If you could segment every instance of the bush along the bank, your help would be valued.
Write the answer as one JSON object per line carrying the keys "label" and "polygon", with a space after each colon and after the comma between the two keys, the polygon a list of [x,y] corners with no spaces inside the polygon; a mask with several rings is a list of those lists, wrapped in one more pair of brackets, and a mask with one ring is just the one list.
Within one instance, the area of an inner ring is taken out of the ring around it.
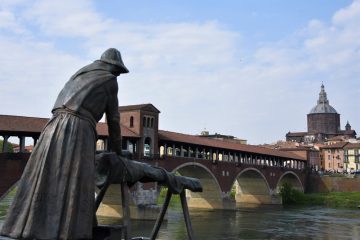
{"label": "bush along the bank", "polygon": [[283,205],[295,205],[318,206],[322,206],[338,208],[357,208],[360,204],[360,192],[340,192],[318,193],[305,194],[296,189],[289,183],[285,183],[281,186],[280,193],[282,199]]}
{"label": "bush along the bank", "polygon": [[290,183],[286,182],[281,186],[280,192],[281,198],[282,196],[282,201],[283,205],[298,204],[303,203],[304,201],[304,194],[301,192],[293,188],[293,187]]}
{"label": "bush along the bank", "polygon": [[[167,187],[162,187],[158,198],[157,200],[157,204],[160,205],[164,204],[168,189]],[[179,207],[181,206],[181,202],[180,197],[178,194],[173,194],[171,198],[169,206],[172,207]]]}

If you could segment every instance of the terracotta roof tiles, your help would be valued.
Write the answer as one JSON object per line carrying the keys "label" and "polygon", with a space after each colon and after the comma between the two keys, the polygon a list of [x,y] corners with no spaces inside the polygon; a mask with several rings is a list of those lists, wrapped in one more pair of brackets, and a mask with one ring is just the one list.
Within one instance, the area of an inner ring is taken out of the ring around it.
{"label": "terracotta roof tiles", "polygon": [[119,111],[126,111],[143,110],[151,111],[153,112],[160,113],[160,112],[155,106],[150,103],[145,104],[129,105],[124,106],[120,106],[118,107]]}
{"label": "terracotta roof tiles", "polygon": [[20,132],[37,133],[41,132],[43,128],[49,120],[48,118],[42,118],[30,117],[18,116],[4,115],[0,115],[0,128],[2,131],[15,132]]}
{"label": "terracotta roof tiles", "polygon": [[[0,115],[0,130],[3,132],[12,132],[32,134],[39,134],[49,120],[48,118],[44,118],[28,117],[20,116]],[[108,127],[106,123],[101,122],[97,124],[96,129],[99,136],[108,136]],[[122,136],[129,137],[139,137],[138,135],[125,126],[121,125],[121,132]]]}
{"label": "terracotta roof tiles", "polygon": [[[108,125],[105,123],[100,122],[100,123],[97,124],[96,129],[99,136],[108,136]],[[128,128],[123,125],[120,125],[121,129],[121,135],[125,137],[132,137],[136,138],[140,137],[139,135],[132,131]]]}
{"label": "terracotta roof tiles", "polygon": [[340,148],[341,149],[345,147],[348,143],[349,142],[337,142],[337,143],[326,145],[321,146],[320,148],[323,149],[336,149]]}
{"label": "terracotta roof tiles", "polygon": [[360,143],[348,143],[344,148],[348,149],[355,148],[360,148]]}
{"label": "terracotta roof tiles", "polygon": [[251,145],[225,141],[214,139],[205,138],[194,135],[183,134],[169,131],[159,130],[159,140],[177,142],[190,144],[203,146],[216,148],[232,150],[260,154],[280,157],[289,158],[300,160],[307,160],[295,154],[289,152],[285,152],[258,146]]}

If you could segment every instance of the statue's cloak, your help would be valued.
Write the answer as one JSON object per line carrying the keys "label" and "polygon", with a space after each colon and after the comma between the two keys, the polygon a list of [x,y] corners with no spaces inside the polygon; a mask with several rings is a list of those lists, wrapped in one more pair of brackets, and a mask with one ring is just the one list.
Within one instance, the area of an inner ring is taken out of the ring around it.
{"label": "statue's cloak", "polygon": [[[83,116],[82,106],[85,100],[87,104],[95,100],[87,98],[94,89],[105,96],[109,93],[101,93],[101,86],[112,80],[116,82],[116,77],[109,70],[109,66],[99,61],[95,62],[81,69],[71,78],[59,95],[53,109],[53,117],[44,128],[36,145],[33,150],[17,188],[17,193],[0,232],[1,235],[22,239],[91,239],[94,216],[94,166],[96,135],[95,127],[98,117],[92,116]],[[94,109],[98,108],[99,117],[103,112],[98,102],[93,103]]]}

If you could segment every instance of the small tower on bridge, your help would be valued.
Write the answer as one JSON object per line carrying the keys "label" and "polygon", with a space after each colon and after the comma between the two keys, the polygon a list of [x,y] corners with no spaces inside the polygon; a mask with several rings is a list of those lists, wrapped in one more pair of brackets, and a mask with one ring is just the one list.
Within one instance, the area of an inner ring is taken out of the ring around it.
{"label": "small tower on bridge", "polygon": [[159,154],[158,149],[158,137],[159,115],[160,111],[150,103],[148,104],[131,105],[123,106],[119,106],[120,118],[120,123],[128,129],[136,134],[137,138],[126,140],[123,144],[123,149],[129,149],[134,155],[138,159],[144,156],[147,157],[153,156],[155,154]]}

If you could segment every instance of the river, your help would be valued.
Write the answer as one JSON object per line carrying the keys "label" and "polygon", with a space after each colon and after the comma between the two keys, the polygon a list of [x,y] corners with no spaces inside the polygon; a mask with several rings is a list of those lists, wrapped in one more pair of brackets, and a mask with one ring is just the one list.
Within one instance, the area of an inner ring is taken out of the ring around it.
{"label": "river", "polygon": [[[209,239],[222,239],[226,240],[235,239],[360,239],[360,210],[349,210],[314,207],[293,208],[273,207],[261,207],[257,208],[240,209],[232,211],[228,210],[191,210],[191,215],[194,232],[196,239],[202,240]],[[159,239],[187,239],[186,230],[180,209],[171,209],[169,213],[168,220],[160,230]],[[140,221],[134,223],[134,230],[140,229],[148,235],[151,231],[153,222]],[[138,231],[136,234],[141,235]]]}
{"label": "river", "polygon": [[[360,210],[356,209],[352,210],[317,207],[294,207],[268,206],[267,207],[251,208],[240,208],[236,210],[199,210],[191,209],[190,213],[195,236],[197,240],[220,239],[228,240],[237,239],[360,239]],[[180,240],[187,239],[187,235],[182,213],[180,208],[170,208],[168,214],[168,221],[164,222],[159,233],[158,239],[169,240]],[[133,221],[132,226],[133,232],[132,236],[149,236],[155,221]],[[4,211],[0,211],[0,227],[2,224]],[[0,205],[4,208],[9,201],[5,199]]]}

